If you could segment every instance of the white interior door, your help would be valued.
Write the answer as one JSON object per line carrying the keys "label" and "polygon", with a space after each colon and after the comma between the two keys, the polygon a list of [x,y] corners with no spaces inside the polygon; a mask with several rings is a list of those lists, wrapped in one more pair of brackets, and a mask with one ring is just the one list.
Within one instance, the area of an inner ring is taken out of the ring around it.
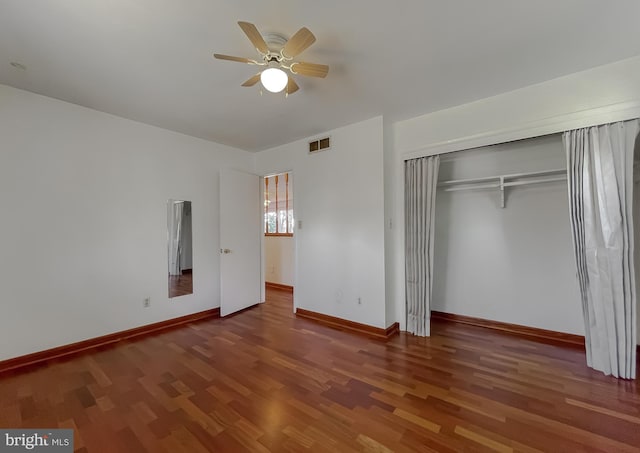
{"label": "white interior door", "polygon": [[262,227],[260,203],[260,178],[252,174],[231,170],[222,170],[220,176],[220,248],[221,316],[225,316],[261,302],[261,239]]}

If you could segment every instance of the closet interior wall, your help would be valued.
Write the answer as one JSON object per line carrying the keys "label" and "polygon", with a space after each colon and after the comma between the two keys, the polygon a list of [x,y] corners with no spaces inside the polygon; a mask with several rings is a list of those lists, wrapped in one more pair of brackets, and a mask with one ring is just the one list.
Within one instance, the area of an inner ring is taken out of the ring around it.
{"label": "closet interior wall", "polygon": [[[500,189],[478,189],[449,191],[439,188],[436,201],[434,279],[432,310],[576,334],[584,335],[583,320],[576,278],[568,211],[567,181],[553,181],[537,184],[505,188],[506,208],[500,208]],[[566,168],[566,160],[561,135],[557,134],[442,155],[438,182]]]}

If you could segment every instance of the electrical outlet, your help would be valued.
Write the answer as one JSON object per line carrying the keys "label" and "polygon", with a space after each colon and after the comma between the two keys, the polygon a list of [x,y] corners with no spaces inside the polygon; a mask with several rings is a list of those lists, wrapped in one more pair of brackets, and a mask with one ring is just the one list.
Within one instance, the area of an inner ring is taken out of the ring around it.
{"label": "electrical outlet", "polygon": [[146,308],[150,307],[150,297],[145,297],[143,301],[143,307]]}
{"label": "electrical outlet", "polygon": [[361,297],[358,297],[357,300],[357,304],[359,305],[363,304],[362,303]]}

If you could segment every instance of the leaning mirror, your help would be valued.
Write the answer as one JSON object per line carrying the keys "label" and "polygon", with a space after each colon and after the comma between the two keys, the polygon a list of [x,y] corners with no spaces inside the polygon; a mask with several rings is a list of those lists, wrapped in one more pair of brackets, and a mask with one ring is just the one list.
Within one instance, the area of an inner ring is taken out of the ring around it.
{"label": "leaning mirror", "polygon": [[192,222],[192,205],[190,201],[178,200],[169,200],[168,205],[168,276],[169,298],[190,294],[193,292]]}

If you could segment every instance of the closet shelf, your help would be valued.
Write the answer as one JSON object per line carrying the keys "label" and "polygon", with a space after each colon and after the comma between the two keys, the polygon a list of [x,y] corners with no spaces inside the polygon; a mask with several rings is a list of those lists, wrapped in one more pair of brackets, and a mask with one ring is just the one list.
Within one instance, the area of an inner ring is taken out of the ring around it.
{"label": "closet shelf", "polygon": [[499,189],[501,193],[501,207],[505,208],[505,187],[511,187],[543,183],[566,180],[566,169],[554,169],[550,170],[502,175],[476,178],[450,180],[441,182],[437,185],[447,191],[454,191],[484,189]]}

